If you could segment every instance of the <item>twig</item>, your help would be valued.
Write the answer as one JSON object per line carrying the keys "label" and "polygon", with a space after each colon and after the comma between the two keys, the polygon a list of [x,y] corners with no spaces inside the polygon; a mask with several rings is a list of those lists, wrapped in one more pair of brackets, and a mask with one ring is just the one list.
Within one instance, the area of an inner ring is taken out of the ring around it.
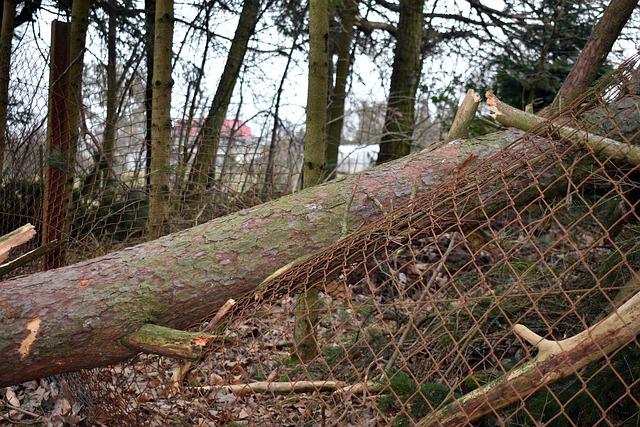
{"label": "twig", "polygon": [[54,239],[54,241],[39,247],[7,263],[0,265],[0,276],[1,276],[32,261],[37,259],[51,251],[55,247],[58,245],[58,241]]}
{"label": "twig", "polygon": [[227,314],[236,303],[236,300],[232,299],[228,299],[218,311],[214,317],[203,330],[203,332],[211,332],[221,321]]}
{"label": "twig", "polygon": [[329,391],[334,391],[344,386],[344,382],[334,381],[302,381],[280,382],[263,381],[259,382],[218,386],[210,386],[188,387],[193,390],[209,391],[224,390],[234,393],[297,393]]}
{"label": "twig", "polygon": [[42,415],[23,409],[6,402],[3,404],[12,410],[14,410],[20,412],[24,414],[38,419],[42,418]]}

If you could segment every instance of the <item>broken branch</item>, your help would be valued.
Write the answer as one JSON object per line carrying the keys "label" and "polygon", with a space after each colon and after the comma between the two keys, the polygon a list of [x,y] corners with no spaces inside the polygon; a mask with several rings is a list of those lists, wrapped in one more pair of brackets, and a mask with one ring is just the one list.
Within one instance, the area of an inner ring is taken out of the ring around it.
{"label": "broken branch", "polygon": [[20,267],[45,255],[55,247],[58,245],[58,241],[55,240],[37,248],[11,261],[4,264],[0,265],[0,276],[4,275]]}
{"label": "broken branch", "polygon": [[1,237],[0,238],[0,262],[3,262],[9,255],[12,248],[22,245],[32,239],[36,234],[35,227],[29,223]]}
{"label": "broken branch", "polygon": [[487,104],[494,114],[497,121],[505,126],[512,127],[525,131],[527,131],[547,123],[552,125],[554,130],[561,136],[591,149],[599,156],[606,160],[610,159],[621,160],[634,165],[640,165],[640,148],[632,144],[624,143],[598,135],[566,126],[556,125],[551,121],[530,113],[522,111],[502,102],[490,91],[486,92]]}
{"label": "broken branch", "polygon": [[640,291],[606,318],[580,333],[570,338],[558,341],[544,339],[523,325],[514,325],[514,332],[524,340],[538,348],[538,354],[533,360],[513,370],[504,376],[451,402],[436,412],[423,419],[417,425],[421,427],[436,426],[453,426],[469,424],[487,414],[509,406],[531,395],[542,387],[574,374],[584,367],[632,341],[640,332]]}
{"label": "broken branch", "polygon": [[178,358],[194,360],[200,358],[204,347],[212,340],[220,338],[218,336],[202,333],[196,333],[177,330],[157,325],[149,324],[145,324],[138,331],[126,336],[122,339],[122,343],[131,349],[142,352]]}
{"label": "broken branch", "polygon": [[335,391],[339,388],[344,387],[344,383],[336,381],[307,381],[277,382],[263,381],[258,382],[220,386],[210,386],[192,387],[192,389],[207,391],[225,390],[234,393],[295,393],[318,392]]}

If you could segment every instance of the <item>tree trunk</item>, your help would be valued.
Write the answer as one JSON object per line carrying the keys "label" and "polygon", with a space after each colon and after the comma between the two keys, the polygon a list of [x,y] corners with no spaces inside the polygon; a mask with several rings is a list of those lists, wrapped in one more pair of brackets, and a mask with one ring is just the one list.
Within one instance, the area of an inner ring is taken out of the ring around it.
{"label": "tree trunk", "polygon": [[353,38],[353,30],[357,6],[355,0],[345,0],[344,4],[341,11],[341,19],[340,23],[341,27],[337,50],[338,50],[338,56],[335,74],[335,83],[329,108],[327,130],[326,165],[327,173],[333,175],[337,167],[339,144],[340,146],[344,117],[344,107],[346,95],[346,86],[349,75],[351,62],[351,46]]}
{"label": "tree trunk", "polygon": [[[148,323],[177,328],[184,328],[212,314],[228,300],[251,292],[272,271],[306,254],[313,253],[337,241],[342,235],[342,218],[347,218],[349,227],[353,229],[381,218],[384,213],[377,207],[401,206],[409,202],[412,192],[422,193],[449,177],[459,164],[473,155],[483,158],[492,154],[522,134],[511,130],[452,145],[446,145],[430,152],[425,151],[353,177],[317,186],[265,204],[214,220],[193,228],[95,259],[58,269],[13,279],[0,284],[0,352],[0,387],[53,374],[114,363],[132,356],[135,352],[120,344],[121,339]],[[31,341],[28,353],[21,357],[21,344]]]}
{"label": "tree trunk", "polygon": [[638,0],[612,0],[600,20],[594,28],[591,35],[557,94],[552,107],[552,111],[567,105],[589,87],[595,79],[609,52],[638,3]]}
{"label": "tree trunk", "polygon": [[[325,175],[326,126],[329,73],[328,63],[329,57],[329,0],[318,0],[310,3],[309,10],[309,60],[306,129],[304,145],[303,174],[303,188],[308,188],[321,183]],[[295,311],[294,345],[296,353],[301,360],[308,361],[315,357],[318,352],[318,346],[315,336],[316,325],[319,319],[318,314],[319,294],[317,289],[311,289],[303,295],[299,295]]]}
{"label": "tree trunk", "polygon": [[0,30],[0,176],[3,176],[2,171],[3,171],[7,137],[7,114],[9,102],[9,88],[10,76],[11,54],[12,41],[14,33],[14,22],[16,7],[15,0],[5,0],[2,15],[2,22]]}
{"label": "tree trunk", "polygon": [[116,0],[109,0],[108,9],[109,17],[107,39],[107,49],[108,57],[106,71],[107,88],[106,97],[106,116],[103,140],[104,159],[100,160],[100,169],[102,172],[101,182],[106,186],[108,184],[113,166],[116,131],[117,99],[118,92],[117,81],[117,58],[116,43],[117,29],[116,6]]}
{"label": "tree trunk", "polygon": [[424,21],[423,17],[424,0],[400,0],[400,12],[390,86],[389,95],[382,138],[380,144],[380,150],[378,155],[377,164],[402,157],[410,153],[414,122],[414,111],[415,97],[421,74],[421,49],[424,30],[423,29]]}
{"label": "tree trunk", "polygon": [[[70,23],[53,20],[51,27],[51,33],[49,75],[47,126],[45,153],[47,159],[44,169],[43,208],[42,219],[42,245],[48,245],[55,241],[62,242],[66,237],[64,233],[66,216],[64,194],[68,172],[63,162],[62,153],[68,150],[69,141],[68,137],[69,119],[70,87],[68,69],[71,63],[71,58],[69,50],[70,36]],[[65,257],[65,246],[63,244],[44,256],[42,269],[47,270],[63,266]]]}
{"label": "tree trunk", "polygon": [[186,190],[188,194],[204,190],[212,172],[212,165],[219,147],[220,133],[243,61],[245,56],[249,40],[254,33],[258,18],[258,14],[260,7],[260,0],[248,0],[243,3],[243,7],[221,78],[210,109],[200,134],[197,146],[197,151],[189,177],[189,183]]}
{"label": "tree trunk", "polygon": [[145,99],[145,116],[146,114],[144,148],[145,156],[145,189],[150,192],[151,185],[150,176],[151,168],[152,146],[151,138],[152,120],[153,94],[153,73],[155,29],[155,14],[156,0],[145,0],[145,44],[146,66]]}
{"label": "tree trunk", "polygon": [[149,202],[148,233],[153,238],[162,236],[167,213],[169,190],[169,170],[171,139],[171,91],[173,82],[171,77],[172,63],[173,15],[173,0],[156,0],[153,78],[152,127],[151,186]]}

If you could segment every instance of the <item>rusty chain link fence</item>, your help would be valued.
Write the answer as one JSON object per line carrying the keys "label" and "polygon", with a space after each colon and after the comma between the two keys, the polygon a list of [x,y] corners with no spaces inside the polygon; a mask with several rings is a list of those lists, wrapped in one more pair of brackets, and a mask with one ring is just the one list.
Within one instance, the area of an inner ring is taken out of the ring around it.
{"label": "rusty chain link fence", "polygon": [[[216,329],[225,339],[195,364],[144,354],[124,364],[51,378],[41,396],[59,395],[56,422],[119,425],[477,425],[634,426],[640,424],[640,349],[636,336],[640,326],[640,153],[640,69],[635,56],[548,122],[523,133],[518,140],[487,160],[468,159],[449,180],[405,206],[385,213],[384,219],[354,232],[322,252],[289,266],[235,305]],[[134,70],[119,93],[113,151],[104,153],[106,94],[96,70],[89,71],[85,87],[68,228],[65,264],[144,240],[148,206],[144,77]],[[259,129],[236,118],[225,121],[220,148],[206,190],[185,196],[185,181],[206,110],[204,106],[174,120],[170,170],[172,191],[168,231],[182,229],[299,189],[303,137],[290,129],[273,139],[266,123]],[[47,149],[48,53],[25,42],[17,46],[11,78],[8,136],[0,185],[0,227],[2,235],[30,221],[41,231],[44,223],[45,168],[56,166],[56,156]],[[302,357],[294,335],[296,308],[314,347]],[[34,380],[11,392],[18,399],[41,388]],[[318,299],[301,309],[301,296],[319,290]],[[36,415],[25,406],[10,416],[18,420]],[[35,272],[42,267],[39,260],[11,273]],[[371,158],[345,168],[346,173],[371,166]],[[207,319],[193,329],[210,327]],[[24,251],[41,245],[35,240]]]}
{"label": "rusty chain link fence", "polygon": [[[235,305],[216,329],[225,339],[197,363],[184,363],[144,354],[125,364],[61,376],[57,384],[90,423],[143,425],[391,425],[634,426],[640,423],[640,348],[636,335],[640,329],[640,155],[640,85],[638,60],[635,56],[572,104],[488,159],[466,161],[451,178],[429,193],[413,198],[409,205],[387,212],[384,219],[354,232],[322,252],[288,266]],[[297,309],[314,345],[302,358],[294,334]],[[301,296],[319,289],[318,299],[300,308]],[[194,329],[208,328],[206,319]]]}

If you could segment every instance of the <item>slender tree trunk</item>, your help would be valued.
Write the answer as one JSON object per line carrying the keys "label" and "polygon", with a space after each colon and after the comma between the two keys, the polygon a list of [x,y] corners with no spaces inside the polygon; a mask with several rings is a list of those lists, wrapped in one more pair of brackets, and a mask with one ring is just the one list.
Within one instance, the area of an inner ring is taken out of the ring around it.
{"label": "slender tree trunk", "polygon": [[[326,132],[327,110],[328,65],[329,13],[329,4],[327,0],[310,1],[309,14],[309,30],[310,40],[306,129],[304,148],[303,177],[303,188],[308,188],[323,182],[325,171]],[[299,296],[295,309],[296,321],[294,332],[294,343],[297,356],[302,360],[309,361],[318,353],[318,346],[315,336],[315,331],[318,320],[318,314],[319,294],[317,289],[311,289]]]}
{"label": "slender tree trunk", "polygon": [[154,51],[155,29],[155,18],[156,0],[145,0],[145,43],[146,65],[145,102],[145,113],[146,117],[145,128],[145,187],[149,192],[151,188],[150,174],[151,170],[152,144],[151,130],[152,128],[153,88],[153,73]]}
{"label": "slender tree trunk", "polygon": [[103,140],[104,159],[100,160],[100,168],[102,172],[102,182],[104,186],[108,185],[110,179],[113,166],[116,131],[117,105],[118,97],[117,72],[117,58],[116,43],[117,31],[116,0],[109,0],[108,7],[109,18],[107,40],[107,51],[108,57],[106,71],[107,88],[106,99],[106,116]]}
{"label": "slender tree trunk", "polygon": [[189,177],[189,183],[186,189],[187,193],[195,193],[205,189],[212,171],[220,139],[220,133],[246,52],[249,40],[254,33],[258,18],[258,14],[260,7],[260,0],[247,0],[243,2],[243,7],[222,75],[211,106],[199,137],[197,145],[197,151]]}
{"label": "slender tree trunk", "polygon": [[345,0],[344,4],[341,11],[341,27],[337,50],[338,56],[335,74],[335,83],[332,94],[328,115],[327,133],[326,164],[327,173],[333,176],[337,167],[338,155],[339,147],[341,140],[344,117],[347,81],[350,73],[351,57],[351,48],[353,37],[353,30],[355,18],[357,11],[357,5],[355,0]]}
{"label": "slender tree trunk", "polygon": [[568,104],[587,89],[596,78],[598,73],[611,49],[634,10],[638,4],[638,0],[611,0],[603,15],[594,28],[591,35],[557,94],[552,107],[552,111]]}
{"label": "slender tree trunk", "polygon": [[414,123],[414,107],[417,88],[420,80],[422,64],[421,53],[424,19],[424,0],[400,0],[400,12],[395,51],[384,127],[378,156],[377,165],[410,154]]}
{"label": "slender tree trunk", "polygon": [[[69,120],[70,87],[68,70],[71,63],[71,55],[69,50],[70,40],[70,23],[53,20],[51,28],[48,100],[46,150],[43,158],[47,159],[43,164],[43,185],[42,245],[45,246],[55,241],[63,242],[65,238],[64,233],[66,217],[66,207],[64,197],[68,171],[65,166],[62,153],[67,151],[70,143],[68,134]],[[43,259],[43,271],[59,267],[64,264],[65,254],[65,245],[59,245],[56,249],[46,254]]]}
{"label": "slender tree trunk", "polygon": [[2,16],[2,22],[0,30],[0,176],[4,176],[2,172],[4,168],[4,163],[7,140],[7,116],[9,101],[9,90],[12,42],[14,31],[14,21],[16,9],[16,4],[15,0],[4,0]]}
{"label": "slender tree trunk", "polygon": [[208,52],[213,34],[208,31],[211,11],[211,6],[207,5],[205,12],[205,19],[207,23],[207,32],[205,38],[205,44],[200,65],[197,71],[197,76],[193,85],[194,91],[188,111],[187,122],[185,126],[184,136],[185,140],[182,149],[176,180],[176,194],[181,194],[182,187],[185,179],[192,150],[191,143],[191,129],[193,128],[196,111],[201,92],[201,85],[207,58],[208,60]]}
{"label": "slender tree trunk", "polygon": [[278,87],[275,103],[274,118],[274,122],[271,133],[271,138],[268,153],[267,163],[264,182],[262,192],[263,200],[266,200],[273,190],[274,182],[274,160],[277,141],[280,117],[279,113],[280,111],[281,99],[284,86],[292,60],[294,50],[298,40],[300,31],[298,31],[295,36],[289,51],[285,68]]}
{"label": "slender tree trunk", "polygon": [[169,170],[171,139],[171,91],[173,82],[171,77],[172,63],[173,17],[173,0],[156,0],[156,10],[153,75],[152,144],[151,173],[151,187],[149,203],[148,231],[151,237],[157,237],[162,236],[167,213],[169,190]]}
{"label": "slender tree trunk", "polygon": [[[83,105],[82,100],[82,88],[85,45],[89,19],[89,0],[73,0],[70,33],[70,44],[69,51],[71,64],[68,71],[68,83],[69,91],[67,132],[68,138],[61,147],[62,151],[56,154],[61,162],[61,168],[66,174],[66,180],[61,207],[66,219],[62,225],[62,237],[68,238],[71,226],[73,210],[71,208],[75,175],[76,158],[78,142],[80,136],[79,129]],[[66,261],[64,258],[66,242],[61,242],[57,251],[61,256],[50,267],[64,265]]]}

